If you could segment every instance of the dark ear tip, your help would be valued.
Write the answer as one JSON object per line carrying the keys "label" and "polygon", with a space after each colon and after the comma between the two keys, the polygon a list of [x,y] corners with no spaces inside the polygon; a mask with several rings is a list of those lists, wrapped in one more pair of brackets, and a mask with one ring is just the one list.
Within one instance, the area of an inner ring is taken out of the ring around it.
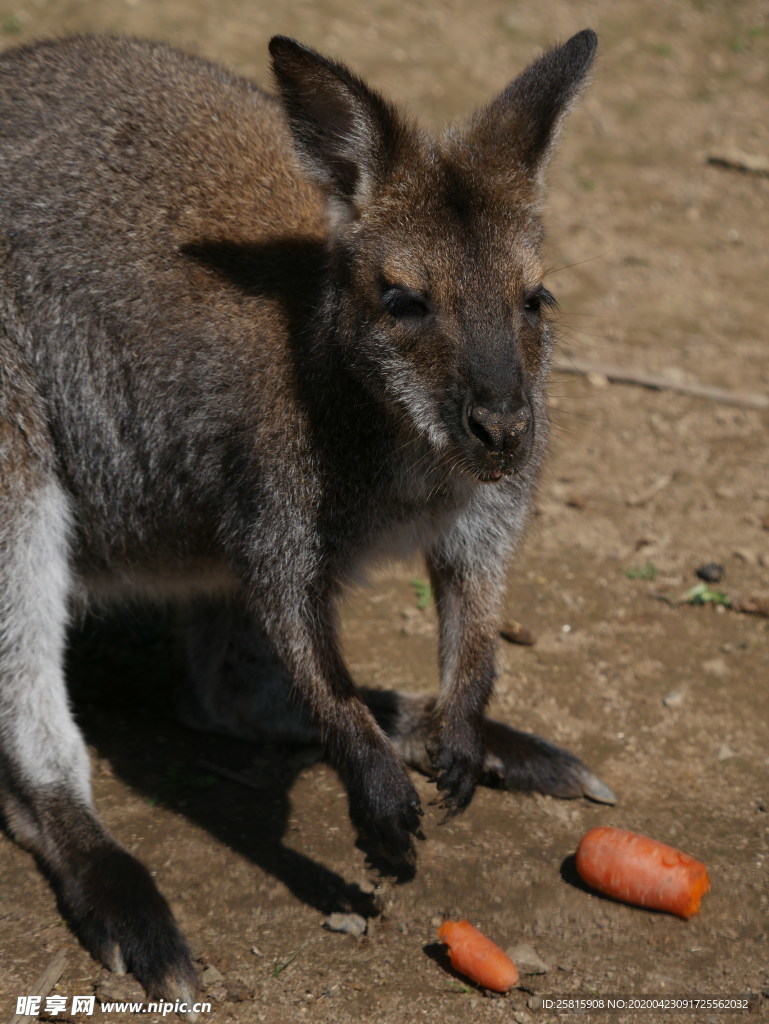
{"label": "dark ear tip", "polygon": [[577,51],[581,51],[581,56],[583,60],[587,61],[591,60],[594,55],[598,45],[598,36],[593,30],[588,28],[583,30],[572,37],[566,45],[571,48]]}
{"label": "dark ear tip", "polygon": [[308,48],[291,37],[283,35],[275,35],[270,40],[268,46],[269,52],[273,60],[308,53]]}
{"label": "dark ear tip", "polygon": [[286,48],[286,44],[290,45],[295,43],[296,41],[289,37],[278,34],[272,37],[268,44],[269,53],[274,56],[278,52]]}

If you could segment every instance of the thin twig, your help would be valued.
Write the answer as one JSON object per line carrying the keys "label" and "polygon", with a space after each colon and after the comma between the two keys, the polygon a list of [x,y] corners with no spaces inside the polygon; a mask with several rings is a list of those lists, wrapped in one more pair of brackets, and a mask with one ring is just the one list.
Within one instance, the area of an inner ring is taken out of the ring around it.
{"label": "thin twig", "polygon": [[[48,996],[63,974],[67,963],[67,958],[65,952],[60,952],[55,956],[25,995],[38,997],[42,1000]],[[9,1024],[22,1024],[37,1019],[38,1013],[30,1015],[26,1014],[14,1014]]]}
{"label": "thin twig", "polygon": [[657,390],[668,390],[727,404],[756,409],[769,409],[769,395],[751,392],[733,391],[715,386],[692,382],[678,381],[640,371],[570,357],[566,359],[554,360],[553,369],[558,372],[587,376],[592,375],[602,376],[611,381],[639,386]]}
{"label": "thin twig", "polygon": [[769,177],[769,159],[761,155],[746,153],[740,150],[732,149],[713,153],[707,155],[707,162],[712,165],[756,175]]}

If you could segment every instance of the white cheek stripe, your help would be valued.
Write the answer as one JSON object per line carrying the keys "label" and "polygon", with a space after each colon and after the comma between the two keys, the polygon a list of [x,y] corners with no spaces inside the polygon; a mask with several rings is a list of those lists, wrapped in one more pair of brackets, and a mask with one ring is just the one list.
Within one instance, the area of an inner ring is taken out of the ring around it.
{"label": "white cheek stripe", "polygon": [[407,412],[418,431],[427,436],[435,450],[443,450],[449,443],[448,432],[440,419],[434,402],[424,385],[418,378],[408,361],[395,352],[388,352],[384,358],[387,391]]}

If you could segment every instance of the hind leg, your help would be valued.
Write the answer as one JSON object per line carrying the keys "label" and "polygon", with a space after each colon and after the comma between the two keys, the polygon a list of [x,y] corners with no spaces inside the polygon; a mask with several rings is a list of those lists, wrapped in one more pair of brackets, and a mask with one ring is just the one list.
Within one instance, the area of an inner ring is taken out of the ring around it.
{"label": "hind leg", "polygon": [[0,806],[11,834],[34,854],[55,888],[63,912],[88,951],[114,969],[128,968],[151,994],[186,998],[195,980],[190,958],[167,905],[145,869],[109,836],[94,814],[91,801],[89,763],[84,741],[70,713],[62,669],[68,608],[73,588],[68,557],[70,536],[68,502],[46,465],[41,436],[35,438],[30,416],[21,414],[20,402],[9,403],[9,380],[0,373]]}
{"label": "hind leg", "polygon": [[[616,799],[611,790],[587,768],[581,760],[566,750],[534,734],[523,732],[483,715],[480,726],[483,749],[483,763],[479,781],[482,785],[514,791],[532,791],[567,799],[584,796],[601,803],[615,803]],[[364,690],[360,694],[391,741],[400,757],[408,764],[428,774],[432,772],[429,748],[434,726],[434,699],[395,691]]]}

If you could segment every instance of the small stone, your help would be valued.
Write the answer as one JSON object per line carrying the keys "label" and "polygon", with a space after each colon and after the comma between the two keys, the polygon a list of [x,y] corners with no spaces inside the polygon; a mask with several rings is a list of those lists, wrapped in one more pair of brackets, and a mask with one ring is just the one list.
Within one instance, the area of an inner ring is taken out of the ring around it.
{"label": "small stone", "polygon": [[208,965],[203,971],[201,975],[201,981],[205,987],[215,984],[223,980],[223,976],[219,970],[212,965]]}
{"label": "small stone", "polygon": [[724,573],[724,568],[721,564],[714,562],[709,562],[696,569],[695,574],[699,579],[709,583],[717,583],[722,580]]}
{"label": "small stone", "polygon": [[584,495],[578,494],[571,494],[566,498],[565,503],[567,507],[581,510],[587,507],[587,499]]}
{"label": "small stone", "polygon": [[528,646],[536,643],[536,637],[531,630],[516,621],[511,621],[504,626],[500,631],[501,637],[509,643]]}
{"label": "small stone", "polygon": [[685,698],[685,691],[680,688],[669,691],[662,699],[662,704],[666,707],[672,709],[680,707]]}
{"label": "small stone", "polygon": [[358,938],[364,935],[367,929],[367,920],[361,915],[350,913],[332,913],[324,920],[324,925],[328,930],[352,935]]}
{"label": "small stone", "polygon": [[592,387],[601,389],[609,386],[609,378],[604,374],[594,371],[586,374],[586,379]]}
{"label": "small stone", "polygon": [[507,950],[507,953],[518,968],[521,974],[528,975],[537,975],[547,973],[549,969],[548,965],[543,961],[531,945],[526,943],[523,943]]}
{"label": "small stone", "polygon": [[729,668],[726,662],[723,658],[714,658],[702,663],[702,670],[707,674],[721,678],[727,676],[729,672]]}
{"label": "small stone", "polygon": [[724,761],[737,756],[737,753],[730,747],[728,743],[724,743],[720,748],[717,755],[718,761]]}
{"label": "small stone", "polygon": [[733,553],[735,558],[749,565],[755,565],[757,562],[757,555],[753,550],[745,548],[738,548]]}

